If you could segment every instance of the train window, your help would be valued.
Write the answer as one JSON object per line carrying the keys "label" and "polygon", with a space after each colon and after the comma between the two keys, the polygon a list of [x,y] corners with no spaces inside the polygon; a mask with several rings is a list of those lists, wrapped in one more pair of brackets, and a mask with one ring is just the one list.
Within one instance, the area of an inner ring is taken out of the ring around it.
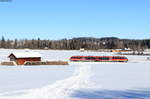
{"label": "train window", "polygon": [[97,58],[94,57],[85,57],[85,59],[93,60]]}
{"label": "train window", "polygon": [[109,60],[109,57],[99,57],[100,60]]}

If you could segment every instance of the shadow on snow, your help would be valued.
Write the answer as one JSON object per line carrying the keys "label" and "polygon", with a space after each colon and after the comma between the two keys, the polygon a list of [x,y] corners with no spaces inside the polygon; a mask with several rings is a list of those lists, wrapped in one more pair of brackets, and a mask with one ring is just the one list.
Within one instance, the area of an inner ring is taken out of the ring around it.
{"label": "shadow on snow", "polygon": [[72,97],[80,99],[150,99],[150,90],[130,90],[120,91],[116,90],[118,91],[112,90],[90,90],[86,91],[82,90],[84,91],[75,91],[72,95]]}

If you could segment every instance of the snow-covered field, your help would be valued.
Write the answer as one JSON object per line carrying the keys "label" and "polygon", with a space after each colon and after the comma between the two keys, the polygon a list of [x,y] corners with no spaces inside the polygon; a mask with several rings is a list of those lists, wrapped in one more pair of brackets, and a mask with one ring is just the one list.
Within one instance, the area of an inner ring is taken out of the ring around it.
{"label": "snow-covered field", "polygon": [[[94,63],[90,62],[84,63],[76,62],[78,63],[69,62],[70,66],[28,66],[22,67],[24,66],[0,66],[0,99],[150,99],[150,61],[146,59],[149,56],[125,56],[129,58],[129,63],[114,63],[98,62]],[[103,52],[86,52],[58,50],[33,50],[31,51],[39,52],[43,55],[42,60],[62,60],[69,61],[70,56],[77,55],[115,55],[115,53]],[[24,50],[12,50],[0,49],[0,61],[4,61],[8,60],[7,56],[12,52],[24,52]]]}

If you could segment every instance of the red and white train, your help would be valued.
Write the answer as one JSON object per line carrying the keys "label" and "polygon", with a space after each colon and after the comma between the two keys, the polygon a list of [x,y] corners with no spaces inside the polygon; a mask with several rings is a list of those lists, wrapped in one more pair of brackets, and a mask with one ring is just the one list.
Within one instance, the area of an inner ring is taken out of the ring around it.
{"label": "red and white train", "polygon": [[128,60],[128,58],[124,56],[72,56],[70,59],[70,61],[84,62],[127,62]]}

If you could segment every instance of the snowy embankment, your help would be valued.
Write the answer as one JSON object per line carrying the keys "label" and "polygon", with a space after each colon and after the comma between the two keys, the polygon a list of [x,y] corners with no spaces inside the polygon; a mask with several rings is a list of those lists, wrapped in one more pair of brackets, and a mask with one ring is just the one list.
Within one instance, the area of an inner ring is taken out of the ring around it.
{"label": "snowy embankment", "polygon": [[[149,78],[150,74],[149,69],[150,71],[150,61],[146,60],[146,56],[126,56],[130,59],[128,63],[94,63],[90,62],[84,63],[76,62],[78,63],[70,62],[70,66],[55,66],[19,67],[0,67],[0,99],[150,99],[150,80]],[[69,51],[48,51],[50,50],[43,51],[35,50],[41,52],[44,59],[49,60],[59,60],[63,59],[64,60],[68,60],[70,56],[77,55],[113,55],[114,53],[87,52]],[[3,54],[3,56],[9,52],[14,51],[23,51],[21,50],[0,50]],[[2,57],[1,55],[1,60],[7,60]]]}

